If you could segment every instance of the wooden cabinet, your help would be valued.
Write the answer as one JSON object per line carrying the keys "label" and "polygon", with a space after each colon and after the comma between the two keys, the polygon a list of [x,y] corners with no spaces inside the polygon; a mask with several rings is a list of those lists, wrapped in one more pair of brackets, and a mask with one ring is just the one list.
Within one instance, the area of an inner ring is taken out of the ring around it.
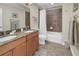
{"label": "wooden cabinet", "polygon": [[2,55],[3,56],[12,56],[12,54],[13,56],[12,51],[8,51],[8,52]]}
{"label": "wooden cabinet", "polygon": [[13,55],[16,56],[26,56],[26,42],[23,43],[16,47],[13,51]]}
{"label": "wooden cabinet", "polygon": [[38,33],[39,32],[34,32],[36,33],[33,33],[28,36],[27,37],[26,47],[27,49],[27,56],[32,56],[38,48],[39,46]]}
{"label": "wooden cabinet", "polygon": [[27,56],[25,55],[30,56],[32,56],[38,48],[39,46],[38,33],[39,32],[34,32],[26,36],[22,37],[10,42],[5,44],[1,46],[0,47],[0,55],[3,56]]}
{"label": "wooden cabinet", "polygon": [[8,43],[4,45],[0,46],[0,55],[5,56],[6,54],[6,56],[10,55],[13,56],[11,55],[16,56],[25,56],[26,54],[26,37],[23,37],[18,39]]}

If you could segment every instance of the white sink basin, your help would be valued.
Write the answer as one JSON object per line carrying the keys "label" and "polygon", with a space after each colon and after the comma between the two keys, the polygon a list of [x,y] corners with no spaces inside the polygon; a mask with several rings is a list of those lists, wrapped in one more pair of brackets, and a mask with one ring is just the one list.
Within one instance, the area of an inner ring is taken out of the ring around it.
{"label": "white sink basin", "polygon": [[17,36],[8,36],[6,37],[0,38],[0,42],[2,42],[6,41],[11,40]]}
{"label": "white sink basin", "polygon": [[24,33],[30,33],[35,31],[33,30],[27,30],[29,31],[24,31]]}

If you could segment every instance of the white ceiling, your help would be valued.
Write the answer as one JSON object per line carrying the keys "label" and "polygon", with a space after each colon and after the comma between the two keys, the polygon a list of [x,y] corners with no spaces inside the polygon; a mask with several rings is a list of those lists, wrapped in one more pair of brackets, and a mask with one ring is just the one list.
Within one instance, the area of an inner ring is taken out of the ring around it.
{"label": "white ceiling", "polygon": [[[32,5],[35,5],[41,9],[46,9],[48,12],[48,10],[52,10],[62,8],[62,3],[52,3],[54,4],[48,3],[32,3]],[[23,5],[21,2],[22,5],[28,8],[31,7],[29,5],[25,5],[25,2]]]}
{"label": "white ceiling", "polygon": [[47,10],[52,9],[58,8],[62,7],[62,3],[54,3],[53,5],[50,3],[36,3],[40,8],[47,9]]}

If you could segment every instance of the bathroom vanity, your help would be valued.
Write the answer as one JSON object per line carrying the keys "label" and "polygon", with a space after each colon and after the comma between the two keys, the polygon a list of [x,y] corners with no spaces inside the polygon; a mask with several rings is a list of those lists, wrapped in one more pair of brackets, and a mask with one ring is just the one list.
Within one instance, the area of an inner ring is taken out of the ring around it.
{"label": "bathroom vanity", "polygon": [[33,31],[35,32],[27,32],[29,33],[25,32],[27,33],[21,32],[17,33],[15,38],[14,39],[3,42],[0,42],[0,55],[3,56],[31,56],[36,52],[34,51],[38,50],[39,46],[38,31]]}

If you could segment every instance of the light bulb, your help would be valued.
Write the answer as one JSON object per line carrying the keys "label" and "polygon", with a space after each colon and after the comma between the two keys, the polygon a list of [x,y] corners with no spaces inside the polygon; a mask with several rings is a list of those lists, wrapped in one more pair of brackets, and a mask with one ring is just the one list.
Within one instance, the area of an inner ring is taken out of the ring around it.
{"label": "light bulb", "polygon": [[52,5],[55,3],[50,3]]}

